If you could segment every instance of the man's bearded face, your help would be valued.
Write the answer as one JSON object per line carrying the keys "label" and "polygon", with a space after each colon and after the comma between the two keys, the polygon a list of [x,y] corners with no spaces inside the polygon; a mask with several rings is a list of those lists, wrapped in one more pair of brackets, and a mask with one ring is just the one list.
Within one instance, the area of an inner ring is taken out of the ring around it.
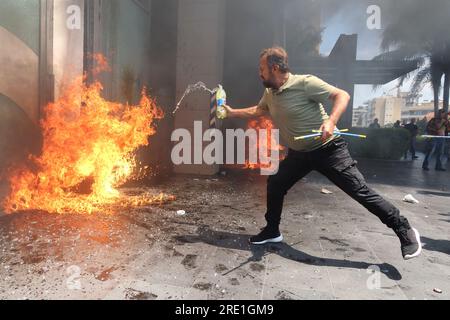
{"label": "man's bearded face", "polygon": [[264,57],[260,59],[260,69],[259,74],[260,72],[260,77],[264,86],[265,87],[269,89],[275,89],[276,87],[275,81],[275,77],[272,70],[269,68],[266,57]]}

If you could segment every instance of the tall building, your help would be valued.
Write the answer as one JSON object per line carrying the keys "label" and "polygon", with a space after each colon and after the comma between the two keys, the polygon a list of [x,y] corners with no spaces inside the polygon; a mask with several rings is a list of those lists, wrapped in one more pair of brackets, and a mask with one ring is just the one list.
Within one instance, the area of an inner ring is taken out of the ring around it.
{"label": "tall building", "polygon": [[415,119],[420,120],[427,116],[428,120],[430,120],[434,115],[434,101],[428,101],[430,102],[414,103],[416,104],[406,106],[402,111],[402,113],[401,120],[404,121],[408,122],[413,118],[417,118]]}
{"label": "tall building", "polygon": [[379,119],[379,123],[382,127],[384,126],[391,125],[402,118],[402,111],[406,104],[406,99],[400,95],[398,97],[388,96],[384,96],[377,98],[373,99],[370,103],[370,110],[369,121],[371,122],[375,119]]}
{"label": "tall building", "polygon": [[353,119],[352,126],[355,127],[368,127],[370,124],[370,109],[369,105],[364,105],[366,106],[360,106],[354,109],[353,112]]}

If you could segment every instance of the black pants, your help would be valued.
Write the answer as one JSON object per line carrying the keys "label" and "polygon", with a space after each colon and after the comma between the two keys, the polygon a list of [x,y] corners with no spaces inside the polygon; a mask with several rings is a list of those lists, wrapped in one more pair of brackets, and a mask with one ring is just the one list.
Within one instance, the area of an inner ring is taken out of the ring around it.
{"label": "black pants", "polygon": [[408,151],[405,152],[405,159],[409,158],[408,157],[408,152],[409,150],[410,154],[411,152],[413,160],[416,156],[416,147],[417,137],[415,136],[411,136],[410,140],[410,144],[409,149]]}
{"label": "black pants", "polygon": [[397,232],[404,230],[409,230],[410,226],[407,219],[401,215],[398,209],[367,186],[365,179],[356,167],[356,161],[353,160],[348,150],[348,145],[342,138],[338,138],[320,149],[312,152],[300,152],[289,150],[289,154],[285,160],[281,162],[279,170],[277,174],[269,177],[267,191],[267,209],[266,218],[269,228],[278,229],[280,223],[284,197],[290,189],[301,179],[313,170],[320,172],[351,197],[380,219],[387,226]]}

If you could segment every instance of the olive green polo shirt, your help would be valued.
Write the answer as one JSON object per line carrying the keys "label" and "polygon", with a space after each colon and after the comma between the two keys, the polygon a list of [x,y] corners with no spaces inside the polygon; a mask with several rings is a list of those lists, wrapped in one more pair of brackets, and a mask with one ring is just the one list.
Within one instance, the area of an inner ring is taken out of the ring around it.
{"label": "olive green polo shirt", "polygon": [[331,95],[336,92],[337,88],[312,75],[296,75],[290,74],[287,82],[278,90],[270,89],[266,89],[258,107],[262,108],[269,112],[275,125],[279,130],[282,138],[289,148],[298,151],[307,152],[315,150],[321,147],[336,138],[335,135],[326,141],[312,139],[300,140],[294,141],[296,137],[312,134],[314,130],[319,130],[322,125],[329,117],[325,110],[324,105]]}

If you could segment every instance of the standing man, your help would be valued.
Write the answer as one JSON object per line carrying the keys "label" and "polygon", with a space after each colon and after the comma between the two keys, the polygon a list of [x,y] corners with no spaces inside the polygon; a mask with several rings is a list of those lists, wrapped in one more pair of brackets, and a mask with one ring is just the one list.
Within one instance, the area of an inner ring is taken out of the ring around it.
{"label": "standing man", "polygon": [[[422,167],[424,171],[429,171],[429,159],[434,150],[436,157],[436,162],[435,171],[447,171],[442,165],[441,158],[445,142],[443,138],[431,138],[427,140],[426,147],[426,154],[424,162]],[[426,130],[428,135],[437,136],[445,136],[447,133],[448,122],[447,118],[447,114],[444,110],[440,110],[437,117],[432,119],[428,124]]]}
{"label": "standing man", "polygon": [[370,129],[380,129],[381,127],[379,123],[379,119],[377,118],[375,120],[374,118],[373,124],[372,122],[369,126]]}
{"label": "standing man", "polygon": [[[266,89],[262,98],[257,106],[244,109],[236,109],[226,106],[229,117],[251,118],[269,114],[289,147],[288,157],[281,163],[277,174],[269,177],[267,189],[267,211],[266,215],[267,225],[260,234],[250,238],[250,243],[257,245],[284,241],[279,229],[284,198],[290,188],[310,172],[315,170],[326,176],[346,193],[365,207],[396,233],[400,240],[403,258],[407,260],[419,256],[422,248],[418,231],[412,228],[406,218],[400,215],[399,210],[368,187],[364,178],[357,168],[356,163],[350,155],[345,140],[334,135],[336,125],[346,109],[350,99],[349,94],[324,82],[315,76],[290,74],[288,64],[288,56],[284,49],[277,47],[263,50],[260,57],[260,77]],[[324,132],[321,140],[295,140],[296,137],[308,134],[318,129]],[[333,104],[332,115],[328,116],[323,105],[327,100],[331,100]]]}
{"label": "standing man", "polygon": [[[416,119],[412,118],[409,123],[404,126],[405,129],[409,131],[410,135],[410,146],[409,151],[411,152],[412,156],[412,160],[415,160],[419,158],[416,155],[416,144],[418,132],[418,127],[416,124]],[[407,159],[407,154],[406,152],[405,159]]]}

